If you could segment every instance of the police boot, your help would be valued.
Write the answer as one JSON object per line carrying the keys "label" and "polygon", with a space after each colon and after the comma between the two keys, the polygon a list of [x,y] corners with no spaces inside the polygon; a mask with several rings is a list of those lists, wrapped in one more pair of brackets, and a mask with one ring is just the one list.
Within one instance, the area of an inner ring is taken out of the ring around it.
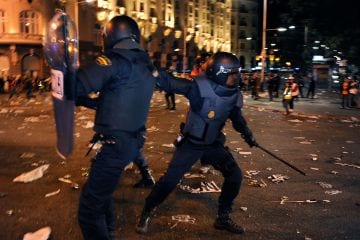
{"label": "police boot", "polygon": [[145,206],[143,210],[138,223],[136,226],[136,232],[140,234],[145,234],[148,232],[148,228],[151,220],[152,215],[154,212],[156,208],[149,208]]}
{"label": "police boot", "polygon": [[215,229],[224,230],[237,234],[241,234],[245,231],[243,227],[237,224],[230,218],[229,213],[223,213],[219,214],[214,224]]}
{"label": "police boot", "polygon": [[141,188],[152,187],[155,183],[155,181],[153,177],[149,168],[148,167],[144,167],[140,168],[142,179],[133,186],[135,188]]}

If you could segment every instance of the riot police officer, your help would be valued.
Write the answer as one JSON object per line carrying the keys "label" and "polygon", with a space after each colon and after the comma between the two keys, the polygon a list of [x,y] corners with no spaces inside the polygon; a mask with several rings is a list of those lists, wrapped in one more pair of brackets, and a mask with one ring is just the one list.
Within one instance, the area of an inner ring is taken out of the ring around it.
{"label": "riot police officer", "polygon": [[227,119],[231,119],[234,129],[240,133],[250,147],[258,146],[253,135],[241,113],[242,103],[242,96],[238,88],[240,62],[233,54],[225,52],[219,52],[210,58],[204,75],[200,75],[191,82],[187,80],[173,78],[162,71],[159,81],[159,85],[164,89],[173,91],[178,94],[181,94],[188,98],[190,103],[190,108],[187,119],[182,131],[183,138],[177,142],[177,147],[166,173],[155,185],[152,191],[146,199],[145,205],[138,223],[136,227],[137,232],[143,234],[147,232],[152,215],[156,207],[164,201],[166,197],[170,194],[179,182],[185,172],[186,173],[198,159],[206,159],[207,163],[213,165],[215,169],[220,170],[225,178],[219,200],[218,213],[217,218],[214,224],[215,228],[229,231],[238,234],[244,233],[244,229],[230,218],[233,202],[239,192],[242,179],[242,172],[232,155],[224,145],[224,134],[221,132]]}
{"label": "riot police officer", "polygon": [[103,142],[103,146],[92,163],[88,179],[82,190],[78,213],[78,220],[85,240],[94,239],[100,239],[104,240],[113,239],[116,219],[114,212],[114,206],[112,196],[124,167],[136,158],[143,143],[143,134],[155,82],[153,66],[147,54],[140,46],[140,32],[137,24],[132,18],[123,15],[114,17],[107,23],[104,35],[104,41],[105,49],[104,54],[97,57],[94,63],[78,71],[77,75],[76,88],[77,97],[84,97],[91,92],[99,92],[99,98],[97,104],[94,129],[99,140]]}

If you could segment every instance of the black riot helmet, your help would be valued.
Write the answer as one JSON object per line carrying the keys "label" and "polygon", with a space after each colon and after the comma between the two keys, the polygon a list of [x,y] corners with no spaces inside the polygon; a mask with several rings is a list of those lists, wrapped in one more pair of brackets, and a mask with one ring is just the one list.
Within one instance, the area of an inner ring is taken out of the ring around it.
{"label": "black riot helmet", "polygon": [[122,16],[116,16],[114,17],[106,24],[104,32],[104,45],[105,49],[107,49],[111,48],[117,43],[123,40],[128,39],[132,40],[138,43],[140,43],[140,31],[138,25],[134,19],[125,15],[120,15]]}
{"label": "black riot helmet", "polygon": [[232,54],[233,53],[223,52],[219,52],[215,54],[208,60],[206,70],[206,74],[209,79],[217,83],[222,85],[226,85],[226,82],[230,74],[239,74],[240,70],[240,62],[237,57]]}

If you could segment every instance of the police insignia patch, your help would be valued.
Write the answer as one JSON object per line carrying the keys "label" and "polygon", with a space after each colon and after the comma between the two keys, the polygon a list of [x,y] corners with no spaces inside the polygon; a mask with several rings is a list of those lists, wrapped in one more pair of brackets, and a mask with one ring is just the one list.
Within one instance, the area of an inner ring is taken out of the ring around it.
{"label": "police insignia patch", "polygon": [[208,113],[208,117],[209,119],[213,119],[215,116],[215,111],[209,111]]}
{"label": "police insignia patch", "polygon": [[112,65],[111,60],[105,56],[103,55],[101,55],[96,58],[96,63],[101,66],[108,66]]}

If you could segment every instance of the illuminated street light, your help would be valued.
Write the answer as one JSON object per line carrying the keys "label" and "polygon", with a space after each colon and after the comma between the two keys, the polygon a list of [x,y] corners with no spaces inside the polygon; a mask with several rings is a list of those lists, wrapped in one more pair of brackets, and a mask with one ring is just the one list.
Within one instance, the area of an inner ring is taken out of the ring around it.
{"label": "illuminated street light", "polygon": [[291,29],[293,29],[297,28],[293,25],[292,25],[287,28]]}
{"label": "illuminated street light", "polygon": [[248,41],[253,39],[251,38],[253,37],[247,37],[246,40],[248,40]]}

